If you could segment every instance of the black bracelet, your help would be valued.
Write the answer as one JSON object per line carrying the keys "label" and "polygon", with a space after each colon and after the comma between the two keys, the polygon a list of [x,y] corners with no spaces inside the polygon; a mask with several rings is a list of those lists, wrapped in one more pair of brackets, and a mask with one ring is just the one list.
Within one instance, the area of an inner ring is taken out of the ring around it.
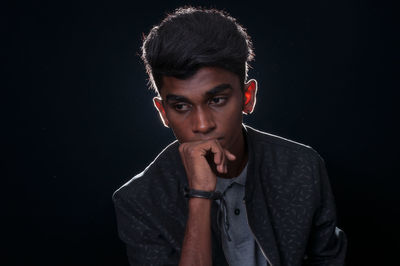
{"label": "black bracelet", "polygon": [[222,193],[218,191],[206,191],[191,189],[190,189],[186,187],[184,189],[184,197],[189,198],[201,198],[210,199],[214,200],[219,199],[222,197]]}

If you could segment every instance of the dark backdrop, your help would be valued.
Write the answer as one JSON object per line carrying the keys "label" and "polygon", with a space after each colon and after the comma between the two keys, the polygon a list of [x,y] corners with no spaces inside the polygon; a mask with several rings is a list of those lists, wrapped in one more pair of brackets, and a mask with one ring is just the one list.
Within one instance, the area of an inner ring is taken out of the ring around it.
{"label": "dark backdrop", "polygon": [[124,247],[118,238],[111,196],[113,191],[146,166],[174,136],[162,126],[151,102],[152,92],[148,90],[145,72],[138,56],[142,36],[168,12],[184,4],[211,6],[227,10],[246,27],[254,42],[257,57],[249,74],[259,82],[259,93],[255,113],[245,119],[246,123],[257,128],[310,145],[320,153],[326,161],[336,199],[340,226],[349,235],[348,265],[393,265],[398,263],[399,235],[398,179],[399,162],[396,127],[398,120],[395,109],[398,101],[398,81],[399,33],[393,4],[377,1],[318,1],[243,1],[235,3],[231,1],[206,2],[162,1],[124,2],[104,1],[73,3],[64,1],[1,2],[2,64],[1,113],[2,197],[2,256],[9,265],[127,265]]}

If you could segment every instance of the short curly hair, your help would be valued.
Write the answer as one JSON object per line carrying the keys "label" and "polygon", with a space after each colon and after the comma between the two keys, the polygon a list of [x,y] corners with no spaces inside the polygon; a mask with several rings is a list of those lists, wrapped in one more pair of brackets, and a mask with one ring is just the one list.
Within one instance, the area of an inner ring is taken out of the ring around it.
{"label": "short curly hair", "polygon": [[214,9],[206,9],[188,6],[177,9],[166,17],[160,24],[153,27],[144,39],[142,47],[142,59],[145,65],[151,87],[159,94],[162,87],[162,76],[172,76],[181,79],[188,78],[196,73],[199,68],[207,66],[219,67],[232,72],[239,77],[242,87],[247,77],[249,62],[253,60],[255,56],[251,39],[244,28],[232,17],[226,12]]}

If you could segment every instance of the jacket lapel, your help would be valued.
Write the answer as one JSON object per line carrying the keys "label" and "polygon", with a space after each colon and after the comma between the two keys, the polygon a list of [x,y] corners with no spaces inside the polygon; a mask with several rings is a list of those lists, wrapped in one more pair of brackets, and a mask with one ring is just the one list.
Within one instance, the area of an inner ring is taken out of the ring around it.
{"label": "jacket lapel", "polygon": [[260,162],[263,156],[261,153],[257,154],[254,148],[253,140],[250,131],[249,133],[245,127],[245,132],[248,150],[248,163],[246,183],[245,194],[245,200],[248,220],[250,228],[254,235],[258,244],[260,245],[269,262],[274,266],[280,266],[280,259],[274,232],[271,222],[265,195],[265,191],[260,181],[260,175],[268,175],[268,173],[261,172],[262,166]]}

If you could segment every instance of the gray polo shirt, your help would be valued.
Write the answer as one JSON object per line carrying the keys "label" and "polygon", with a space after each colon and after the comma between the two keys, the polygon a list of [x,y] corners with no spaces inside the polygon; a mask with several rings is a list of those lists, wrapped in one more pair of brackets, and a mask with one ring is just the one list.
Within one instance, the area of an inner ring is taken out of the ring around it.
{"label": "gray polo shirt", "polygon": [[[230,266],[254,266],[264,266],[268,265],[266,260],[256,242],[248,224],[246,213],[246,209],[244,201],[245,191],[245,185],[247,170],[247,164],[246,166],[240,175],[231,179],[217,178],[216,190],[223,192],[226,205],[227,219],[229,223],[229,227],[227,231],[231,240],[230,242],[223,229],[221,230],[222,246],[227,261]],[[221,224],[224,223],[222,215],[221,216]],[[220,206],[220,200],[217,200],[217,204]]]}

